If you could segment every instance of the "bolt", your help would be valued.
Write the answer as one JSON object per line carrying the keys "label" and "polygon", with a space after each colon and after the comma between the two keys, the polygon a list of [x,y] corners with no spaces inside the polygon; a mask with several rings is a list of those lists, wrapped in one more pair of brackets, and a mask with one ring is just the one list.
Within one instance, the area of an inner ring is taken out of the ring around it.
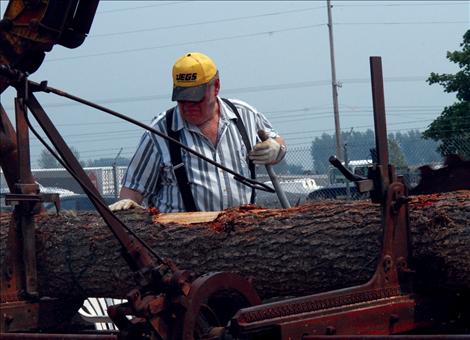
{"label": "bolt", "polygon": [[13,275],[13,269],[9,266],[8,266],[5,271],[5,276],[6,280],[10,281],[12,279]]}
{"label": "bolt", "polygon": [[332,326],[328,326],[326,329],[326,335],[334,335],[336,332],[336,328]]}
{"label": "bolt", "polygon": [[5,30],[3,31],[8,31],[12,28],[13,24],[11,20],[7,19],[4,19],[0,20],[0,29]]}
{"label": "bolt", "polygon": [[390,255],[385,255],[384,258],[383,265],[385,273],[389,272],[391,268],[393,263],[392,259]]}
{"label": "bolt", "polygon": [[12,316],[5,313],[3,315],[4,322],[7,327],[9,326],[14,319]]}
{"label": "bolt", "polygon": [[391,314],[390,317],[390,323],[393,324],[397,323],[399,320],[399,316],[396,314]]}

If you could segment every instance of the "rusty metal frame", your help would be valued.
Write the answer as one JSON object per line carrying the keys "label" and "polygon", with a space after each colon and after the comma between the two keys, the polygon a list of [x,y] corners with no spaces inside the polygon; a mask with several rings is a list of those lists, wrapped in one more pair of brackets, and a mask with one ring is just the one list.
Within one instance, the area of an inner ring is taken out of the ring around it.
{"label": "rusty metal frame", "polygon": [[[195,281],[195,276],[189,271],[179,270],[171,260],[161,258],[147,245],[141,240],[111,212],[77,160],[34,95],[38,91],[50,91],[46,82],[38,84],[30,81],[19,71],[3,67],[0,70],[19,80],[15,82],[18,95],[16,112],[18,131],[16,138],[24,148],[18,152],[18,167],[19,177],[11,180],[21,192],[7,195],[7,201],[17,203],[15,210],[24,205],[30,208],[42,200],[41,194],[31,192],[32,185],[18,185],[31,169],[29,161],[29,144],[28,127],[35,133],[37,137],[80,184],[89,197],[93,204],[122,246],[123,256],[134,273],[136,287],[127,296],[128,303],[111,307],[109,314],[120,327],[122,333],[130,339],[142,332],[146,333],[150,330],[165,339],[171,337],[176,339],[182,326],[189,335],[191,330],[183,326],[189,324],[194,327],[196,316],[187,314],[185,309],[196,310],[202,307],[193,305],[201,298],[199,293],[216,291],[229,288],[246,299],[248,306],[261,301],[248,281],[236,275],[228,273],[219,273],[207,276]],[[28,241],[19,247],[29,255],[28,259],[33,265],[18,262],[19,255],[15,253],[13,257],[17,264],[13,269],[15,273],[14,277],[22,273],[21,268],[31,268],[31,274],[27,271],[25,276],[32,282],[27,286],[29,293],[25,296],[16,295],[13,303],[2,303],[2,325],[1,332],[8,331],[30,330],[49,326],[57,315],[51,313],[51,318],[41,322],[39,311],[42,305],[33,299],[37,296],[35,275],[35,248],[33,210],[29,214],[21,210],[18,214],[17,229],[29,232],[23,239]],[[30,111],[56,149],[59,155],[39,136],[28,120],[26,106]],[[18,313],[23,313],[28,308],[34,314],[26,323],[16,322]],[[126,315],[134,316],[142,322],[132,323],[124,322]],[[19,243],[11,242],[8,249],[16,249]],[[51,306],[60,305],[61,301],[53,301]],[[177,321],[173,316],[176,311],[180,317]]]}
{"label": "rusty metal frame", "polygon": [[282,339],[318,339],[335,335],[339,338],[348,338],[354,335],[358,336],[371,335],[387,338],[392,334],[398,334],[433,325],[436,316],[426,308],[430,302],[414,293],[412,286],[412,277],[413,273],[408,264],[410,256],[409,249],[410,232],[409,227],[407,189],[402,181],[397,178],[394,167],[389,165],[381,57],[370,57],[376,145],[379,160],[369,171],[368,179],[355,178],[361,188],[372,187],[371,197],[373,202],[381,204],[383,239],[382,249],[374,275],[367,283],[358,286],[242,309],[236,314],[231,323],[230,333],[236,337],[246,338],[261,336]]}
{"label": "rusty metal frame", "polygon": [[[7,180],[13,189],[7,200],[17,203],[10,229],[8,264],[2,275],[2,284],[8,283],[8,289],[2,295],[0,330],[4,339],[32,338],[95,339],[115,339],[117,335],[3,333],[14,331],[32,330],[54,324],[54,319],[59,317],[65,303],[79,303],[78,301],[44,300],[38,299],[34,245],[34,214],[43,197],[38,193],[30,169],[27,106],[58,151],[61,161],[82,186],[99,212],[123,247],[123,254],[136,276],[136,288],[127,295],[128,303],[111,307],[108,314],[121,329],[120,337],[130,339],[143,329],[150,330],[164,339],[191,339],[201,312],[210,297],[216,292],[232,290],[244,297],[249,307],[239,309],[227,328],[223,325],[212,325],[212,338],[247,338],[260,336],[266,338],[291,339],[356,338],[385,339],[392,335],[411,331],[432,325],[436,318],[432,302],[412,291],[413,272],[409,267],[409,229],[407,188],[397,177],[393,166],[389,165],[381,61],[380,57],[370,57],[376,141],[379,162],[370,168],[368,179],[358,179],[358,185],[364,190],[371,190],[372,201],[381,204],[383,242],[375,273],[367,283],[353,287],[261,305],[259,299],[250,282],[234,274],[226,273],[213,273],[196,278],[190,271],[179,270],[170,260],[163,260],[125,226],[107,207],[97,191],[35,97],[33,92],[46,90],[48,85],[30,82],[23,76],[17,84],[18,97],[15,102],[17,131],[15,136],[2,107],[0,137],[8,140],[8,146],[0,147],[0,162],[15,160],[18,165],[18,173],[13,172]],[[437,339],[443,336],[405,335],[408,339],[422,338]],[[137,321],[129,322],[125,315],[137,316]],[[30,314],[30,320],[24,320],[25,310]]]}

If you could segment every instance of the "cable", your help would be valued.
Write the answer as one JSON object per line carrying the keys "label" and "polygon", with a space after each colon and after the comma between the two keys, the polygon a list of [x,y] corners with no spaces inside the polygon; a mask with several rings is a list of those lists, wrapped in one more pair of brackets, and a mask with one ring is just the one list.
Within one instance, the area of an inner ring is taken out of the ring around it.
{"label": "cable", "polygon": [[[91,139],[87,138],[86,142],[95,141],[103,141],[108,140],[113,137],[111,135],[119,134],[119,140],[128,139],[133,139],[140,138],[141,134],[139,131],[131,131],[127,130],[118,130],[102,132],[84,133],[65,135],[64,136],[70,142],[73,137],[78,137],[91,136],[101,135],[101,138],[93,138]],[[317,113],[307,112],[302,114],[294,115],[289,114],[273,117],[269,117],[269,121],[280,123],[284,122],[303,121],[308,122],[317,119],[331,118],[333,115],[332,111],[326,111],[322,112],[315,112]],[[354,117],[368,117],[373,118],[373,116],[368,113],[346,114],[343,110],[343,119]],[[434,110],[426,112],[415,112],[411,110],[403,110],[403,114],[407,117],[411,115],[421,115],[435,112]],[[106,122],[98,123],[100,122],[91,123],[77,124],[78,125],[99,125],[103,124],[110,125]],[[389,111],[387,114],[388,117],[392,116],[401,116],[402,111],[398,115],[394,115],[394,111]],[[425,119],[421,119],[420,121],[434,120],[438,117],[433,116]],[[368,112],[372,112],[372,110],[368,110]],[[348,111],[352,113],[356,111]],[[465,113],[462,117],[466,117]],[[287,134],[283,133],[283,137]]]}
{"label": "cable", "polygon": [[[305,81],[272,85],[264,85],[227,89],[224,90],[224,95],[229,94],[234,94],[250,92],[259,92],[279,90],[287,90],[306,87],[331,86],[331,80],[318,80],[316,81]],[[169,99],[171,94],[161,94],[159,95],[153,95],[137,96],[102,99],[103,100],[97,99],[93,101],[100,104],[121,103],[136,102],[163,99]],[[398,76],[396,77],[388,77],[384,78],[384,82],[406,82],[425,81],[425,76]],[[341,83],[346,84],[370,83],[370,78],[349,78],[341,80]],[[42,106],[47,108],[56,107],[61,107],[78,106],[78,103],[73,102],[71,103],[47,103]],[[11,110],[14,107],[6,107],[7,110]],[[268,110],[264,110],[264,112],[269,112]]]}
{"label": "cable", "polygon": [[[303,112],[306,118],[323,114],[333,114],[332,110],[318,112],[314,110],[321,107],[305,107],[305,108],[274,110],[263,110],[263,113],[271,120],[278,118],[301,116],[299,115],[292,115],[292,113],[299,112]],[[403,114],[422,114],[433,113],[437,111],[441,111],[444,107],[440,106],[400,106],[404,109],[393,109],[394,106],[389,106],[387,112],[387,116],[395,116]],[[83,126],[112,125],[126,125],[122,122],[94,121],[95,122],[77,123],[73,123],[55,124],[56,127],[74,126],[75,127]],[[349,107],[340,107],[341,114],[352,112],[359,112],[363,113],[368,112],[368,113],[372,112],[372,107]],[[273,115],[273,113],[286,113],[281,115]],[[326,105],[323,107],[330,106],[331,105]],[[350,116],[347,114],[346,118]],[[421,110],[420,107],[424,107]]]}
{"label": "cable", "polygon": [[162,3],[155,5],[151,5],[136,7],[130,7],[121,9],[107,10],[97,12],[97,14],[106,14],[118,12],[136,10],[145,9],[149,8],[160,7],[178,4],[186,2],[187,1],[174,1],[176,2],[163,3],[162,5]]}
{"label": "cable", "polygon": [[[246,177],[225,166],[198,152],[186,145],[158,130],[151,126],[147,125],[125,115],[76,96],[70,94],[65,92],[45,85],[41,90],[43,92],[50,93],[76,101],[82,104],[107,113],[135,125],[164,139],[169,142],[175,143],[181,148],[203,160],[228,173],[232,174],[234,179],[245,185],[246,185],[252,188],[269,192],[275,192],[275,190],[264,183]],[[31,81],[29,81],[30,85],[38,85]]]}
{"label": "cable", "polygon": [[468,24],[468,21],[429,21],[425,22],[335,22],[334,25],[386,25],[410,25],[433,24]]}
{"label": "cable", "polygon": [[423,2],[413,3],[402,1],[402,2],[395,4],[376,4],[378,3],[370,4],[351,4],[347,5],[341,4],[336,4],[332,7],[348,7],[352,8],[357,7],[394,7],[415,6],[441,6],[464,5],[469,3],[467,1],[461,2],[453,2],[447,1],[438,3],[434,2]]}
{"label": "cable", "polygon": [[[108,210],[110,209],[108,207],[100,196],[91,191],[73,170],[48,144],[38,133],[34,128],[31,123],[28,117],[27,110],[25,110],[25,119],[29,127],[33,133],[38,139],[46,148],[57,160],[70,174],[81,186],[87,195],[94,198],[93,203],[97,203],[101,208]],[[149,246],[133,231],[128,227],[113,214],[112,215],[122,228],[135,238],[142,245],[161,263],[168,265],[166,261],[161,257]],[[114,229],[110,227],[110,229],[119,241],[121,241]],[[124,245],[121,243],[122,247]]]}
{"label": "cable", "polygon": [[110,33],[92,35],[87,38],[105,37],[118,35],[121,36],[125,34],[129,34],[169,29],[185,27],[185,28],[193,26],[226,22],[243,20],[263,17],[303,12],[314,10],[327,7],[325,6],[321,6],[319,7],[313,7],[309,8],[286,11],[273,12],[269,13],[254,15],[240,17],[220,19],[216,20],[196,22],[194,23],[187,23],[176,25],[164,26],[140,29],[129,31],[114,32]]}
{"label": "cable", "polygon": [[266,31],[254,33],[229,36],[222,37],[209,39],[190,41],[179,43],[174,43],[163,45],[150,46],[146,47],[130,49],[126,49],[92,54],[78,56],[74,56],[52,59],[45,60],[44,63],[67,60],[93,57],[109,55],[113,55],[143,51],[173,47],[198,44],[217,41],[230,40],[242,38],[258,36],[265,35],[271,36],[275,33],[288,32],[313,28],[322,26],[326,26],[326,24],[318,24],[314,25],[310,25],[300,26],[283,29]]}

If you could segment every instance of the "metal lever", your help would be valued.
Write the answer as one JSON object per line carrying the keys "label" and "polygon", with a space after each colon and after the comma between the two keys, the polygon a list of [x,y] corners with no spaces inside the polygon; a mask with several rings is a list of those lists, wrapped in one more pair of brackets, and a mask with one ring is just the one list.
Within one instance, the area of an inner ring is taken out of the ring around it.
{"label": "metal lever", "polygon": [[373,180],[365,177],[354,174],[347,169],[334,155],[329,158],[329,162],[339,170],[347,179],[355,184],[357,188],[360,193],[368,192],[374,190],[374,184]]}
{"label": "metal lever", "polygon": [[334,156],[330,156],[329,161],[332,165],[338,169],[349,181],[353,182],[362,181],[360,180],[365,180],[368,178],[354,174],[341,163],[339,159]]}
{"label": "metal lever", "polygon": [[[283,190],[273,169],[272,165],[266,164],[265,166],[268,174],[270,178],[276,193],[279,199],[280,203],[283,208],[290,208],[290,204]],[[258,137],[263,141],[267,140],[269,138],[267,134],[264,130],[259,130],[258,133]]]}

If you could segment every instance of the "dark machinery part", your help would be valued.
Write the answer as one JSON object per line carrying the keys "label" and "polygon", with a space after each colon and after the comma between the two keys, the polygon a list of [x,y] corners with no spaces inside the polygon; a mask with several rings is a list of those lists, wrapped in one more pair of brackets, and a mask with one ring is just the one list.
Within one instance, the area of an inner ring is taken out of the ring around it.
{"label": "dark machinery part", "polygon": [[[371,197],[382,206],[383,247],[375,274],[368,283],[354,287],[262,305],[255,291],[248,281],[232,273],[213,273],[196,278],[191,272],[178,269],[170,260],[160,258],[125,227],[109,210],[35,97],[33,92],[49,90],[45,83],[37,84],[13,72],[9,75],[24,82],[24,86],[17,86],[18,96],[16,101],[17,135],[6,134],[9,147],[17,140],[22,141],[18,151],[18,174],[14,187],[17,191],[6,198],[17,202],[10,230],[11,242],[9,247],[18,251],[10,255],[7,270],[1,278],[9,289],[2,293],[2,332],[47,329],[65,318],[60,312],[63,301],[53,300],[43,301],[36,294],[33,207],[41,198],[27,185],[22,184],[30,173],[27,111],[24,106],[28,107],[58,151],[62,163],[80,183],[123,247],[123,253],[136,277],[136,288],[127,295],[127,303],[110,307],[108,313],[119,329],[121,338],[130,339],[156,336],[162,339],[220,339],[245,338],[262,339],[266,338],[287,339],[313,338],[323,335],[358,335],[363,334],[386,335],[409,332],[431,325],[441,319],[434,312],[439,309],[430,300],[416,294],[412,288],[412,271],[409,267],[407,189],[395,174],[394,168],[388,164],[388,157],[378,157],[380,161],[371,168],[367,179],[353,178],[361,191],[371,188]],[[376,137],[379,154],[381,145],[387,145],[384,110],[377,109],[374,113],[377,123]],[[374,101],[383,104],[382,80],[379,76],[372,88]],[[381,75],[380,58],[375,57],[370,59],[372,76]],[[33,315],[29,322],[20,316],[26,309]],[[43,310],[50,310],[45,321]]]}
{"label": "dark machinery part", "polygon": [[[232,320],[228,331],[231,337],[245,339],[322,339],[326,336],[343,339],[365,336],[375,336],[379,338],[387,338],[391,335],[412,333],[420,329],[438,327],[440,322],[449,322],[454,315],[445,314],[455,302],[455,296],[446,301],[438,296],[428,296],[414,291],[413,282],[413,271],[410,267],[408,196],[407,189],[401,179],[397,177],[393,166],[389,164],[387,142],[381,61],[381,57],[371,57],[370,61],[371,69],[376,145],[378,157],[377,163],[369,169],[368,179],[353,175],[334,158],[330,159],[332,164],[338,167],[345,176],[354,182],[360,192],[371,191],[372,201],[381,204],[383,235],[382,253],[379,258],[375,273],[368,283],[359,286],[251,307],[240,310]],[[455,161],[452,175],[456,177],[453,182],[462,184],[441,189],[470,189],[462,166],[466,164]],[[433,339],[442,339],[442,335],[428,336]],[[432,187],[429,181],[425,182],[425,187]],[[454,311],[458,318],[458,311]]]}
{"label": "dark machinery part", "polygon": [[[379,337],[409,332],[438,323],[440,319],[449,321],[449,316],[437,313],[448,308],[451,299],[437,299],[413,291],[413,272],[410,268],[407,190],[388,162],[388,157],[381,62],[379,57],[371,57],[371,69],[377,156],[377,163],[369,171],[368,178],[353,178],[360,192],[370,191],[372,200],[382,206],[383,247],[375,274],[368,283],[354,287],[262,305],[250,281],[230,273],[211,273],[197,278],[189,271],[179,269],[170,260],[161,258],[135,235],[109,210],[35,97],[33,92],[50,90],[45,83],[38,84],[28,81],[27,75],[38,68],[47,52],[57,43],[72,48],[80,46],[89,30],[98,2],[90,0],[11,0],[0,24],[0,65],[4,74],[0,79],[0,94],[7,85],[14,85],[19,93],[15,102],[16,120],[16,134],[2,107],[0,107],[0,164],[5,171],[11,194],[6,197],[8,201],[16,204],[9,231],[6,262],[2,269],[0,327],[1,337],[6,339],[33,338],[64,339],[117,338],[113,335],[59,334],[61,324],[66,323],[82,302],[46,298],[38,295],[34,234],[34,214],[40,211],[41,201],[58,198],[40,194],[31,174],[30,164],[27,107],[31,111],[58,151],[60,161],[79,182],[122,246],[123,254],[136,278],[136,287],[127,295],[128,303],[111,307],[108,312],[114,323],[118,326],[120,339],[152,338],[165,339],[313,339],[326,335],[350,337],[367,334]],[[462,165],[468,163],[450,160],[446,172],[428,171],[431,180],[451,175],[456,177],[452,183],[458,183]],[[423,182],[421,191],[432,190],[433,186],[429,180]],[[461,186],[456,184],[446,188],[452,190]],[[57,334],[43,334],[49,330]],[[43,333],[17,333],[26,331]]]}
{"label": "dark machinery part", "polygon": [[[36,71],[42,63],[46,52],[50,52],[54,45],[58,44],[68,48],[76,48],[82,44],[90,30],[98,4],[100,0],[10,0],[5,11],[3,18],[0,22],[0,65],[9,65],[13,68],[30,74]],[[0,78],[0,94],[8,85],[4,79]]]}
{"label": "dark machinery part", "polygon": [[[260,299],[251,285],[247,280],[231,273],[213,273],[197,279],[190,271],[180,270],[170,260],[160,258],[157,253],[142,241],[111,212],[67,145],[35,97],[34,92],[41,91],[52,92],[45,82],[39,84],[29,81],[25,75],[18,77],[19,71],[0,65],[0,71],[7,77],[14,78],[18,94],[16,109],[17,127],[17,136],[4,135],[8,139],[20,141],[18,161],[19,176],[9,179],[17,188],[22,182],[23,174],[30,174],[28,126],[54,155],[55,153],[29,123],[26,107],[28,108],[58,152],[57,159],[79,183],[122,246],[122,252],[136,279],[136,288],[128,294],[126,304],[116,306],[110,309],[109,313],[112,319],[120,328],[120,336],[124,339],[142,338],[151,333],[163,339],[180,339],[184,333],[189,339],[195,332],[201,336],[221,330],[238,309],[260,303]],[[39,321],[39,313],[41,302],[38,302],[35,255],[34,221],[33,217],[35,213],[32,203],[36,204],[45,198],[35,192],[27,192],[22,185],[20,192],[6,195],[7,202],[16,202],[12,223],[12,241],[9,245],[10,249],[18,249],[9,259],[8,275],[4,275],[2,284],[10,288],[2,296],[1,331],[40,330],[53,326],[55,321],[63,320],[57,315],[51,313],[47,323]],[[20,313],[25,307],[37,314],[27,322],[22,322],[16,313]],[[127,320],[127,316],[133,317],[131,322]],[[2,119],[8,121],[6,114]]]}

